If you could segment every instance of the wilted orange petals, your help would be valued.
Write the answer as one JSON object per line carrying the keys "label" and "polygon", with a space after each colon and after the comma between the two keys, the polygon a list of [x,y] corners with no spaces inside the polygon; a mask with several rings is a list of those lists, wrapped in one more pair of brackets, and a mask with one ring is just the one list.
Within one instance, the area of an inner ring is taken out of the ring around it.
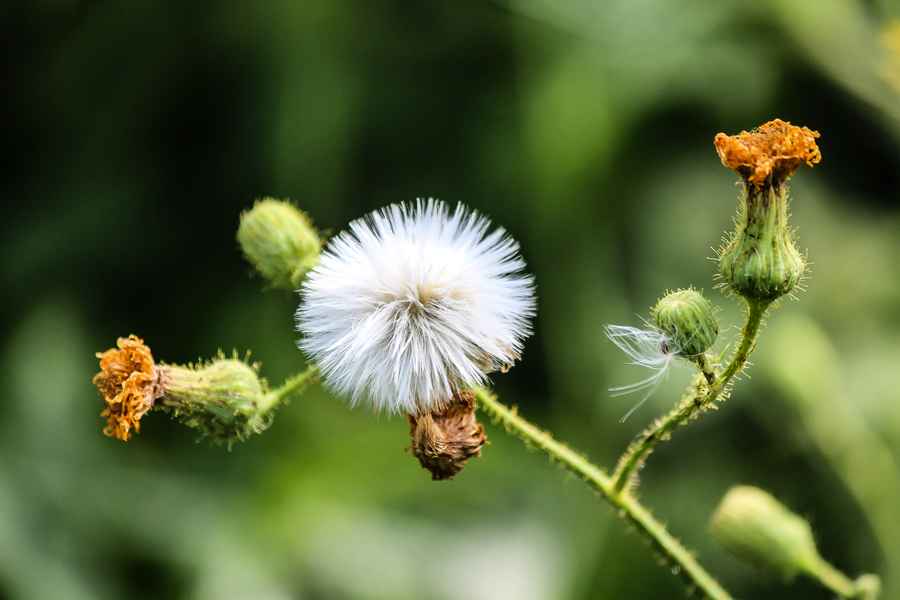
{"label": "wilted orange petals", "polygon": [[93,381],[107,405],[100,414],[107,419],[107,424],[103,431],[105,435],[126,441],[130,438],[132,428],[136,432],[140,432],[140,419],[151,409],[158,394],[157,373],[150,348],[138,337],[132,336],[117,339],[117,348],[112,348],[96,355],[100,360],[100,372],[96,374]]}
{"label": "wilted orange petals", "polygon": [[811,167],[820,162],[821,154],[815,140],[820,137],[819,133],[804,127],[798,127],[780,119],[774,119],[749,132],[743,131],[739,134],[731,136],[719,132],[715,137],[714,144],[723,165],[738,172],[754,185],[762,186],[771,176],[774,183],[780,183],[790,176],[800,165],[805,164]]}

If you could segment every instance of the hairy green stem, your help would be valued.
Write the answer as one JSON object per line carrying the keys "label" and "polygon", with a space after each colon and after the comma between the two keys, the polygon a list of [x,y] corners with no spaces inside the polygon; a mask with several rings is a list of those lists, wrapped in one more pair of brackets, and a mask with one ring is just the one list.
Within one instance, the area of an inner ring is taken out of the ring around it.
{"label": "hairy green stem", "polygon": [[303,392],[307,386],[317,381],[319,377],[320,373],[318,366],[312,363],[304,370],[286,379],[281,386],[267,393],[265,399],[265,406],[261,407],[264,413],[275,409],[288,399],[291,395],[297,395]]}
{"label": "hairy green stem", "polygon": [[708,356],[704,353],[694,357],[694,361],[706,381],[707,385],[712,386],[715,382],[718,376],[714,364],[711,363]]}
{"label": "hairy green stem", "polygon": [[612,477],[613,487],[616,492],[621,492],[628,486],[636,472],[659,443],[668,439],[677,427],[697,417],[710,407],[726,392],[731,381],[744,367],[755,346],[762,320],[769,303],[748,301],[748,314],[742,332],[740,345],[725,370],[718,376],[711,370],[705,357],[700,357],[698,363],[701,373],[690,385],[675,408],[655,421],[641,433],[637,437],[629,446],[618,462]]}
{"label": "hairy green stem", "polygon": [[651,543],[654,548],[685,578],[689,585],[713,600],[727,600],[732,598],[711,575],[701,566],[690,552],[634,497],[616,491],[609,476],[585,458],[517,414],[517,411],[499,402],[495,396],[482,388],[474,392],[479,407],[508,431],[529,445],[540,450],[569,470],[598,492]]}
{"label": "hairy green stem", "polygon": [[746,321],[742,331],[742,338],[739,347],[727,368],[722,374],[717,385],[717,393],[721,393],[730,380],[743,369],[750,355],[755,348],[757,338],[764,315],[770,303],[758,301],[748,301],[748,312]]}

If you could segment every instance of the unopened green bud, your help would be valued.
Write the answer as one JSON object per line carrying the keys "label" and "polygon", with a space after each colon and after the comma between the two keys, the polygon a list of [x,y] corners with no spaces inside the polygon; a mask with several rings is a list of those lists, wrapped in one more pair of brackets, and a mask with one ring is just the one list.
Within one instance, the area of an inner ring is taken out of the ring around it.
{"label": "unopened green bud", "polygon": [[791,580],[798,574],[804,574],[842,598],[861,600],[878,600],[881,588],[880,579],[875,575],[867,574],[852,580],[821,557],[817,549],[809,523],[789,510],[768,493],[758,488],[747,486],[738,486],[731,489],[721,501],[711,520],[712,534],[725,548],[738,557],[764,568],[770,569]]}
{"label": "unopened green bud", "polygon": [[195,367],[191,366],[162,365],[160,382],[165,393],[158,403],[176,419],[186,425],[196,429],[216,443],[231,444],[236,441],[241,441],[253,434],[263,432],[271,423],[273,406],[264,381],[260,379],[255,368],[236,358],[218,358],[207,364]]}
{"label": "unopened green bud", "polygon": [[322,244],[317,232],[307,215],[288,202],[269,198],[257,201],[253,208],[241,215],[237,239],[247,259],[255,268],[273,287],[291,290],[297,289],[305,274],[317,264]]}
{"label": "unopened green bud", "polygon": [[817,571],[822,562],[817,550],[810,526],[804,519],[793,513],[765,491],[751,486],[738,486],[731,489],[721,501],[711,520],[712,534],[726,549],[741,559],[775,571],[787,579],[791,579],[799,573],[811,573]]}
{"label": "unopened green bud", "polygon": [[736,223],[736,229],[731,238],[719,253],[719,267],[721,276],[728,288],[749,300],[770,302],[791,292],[801,280],[806,268],[805,260],[794,244],[793,235],[788,223],[789,190],[786,183],[778,187],[768,186],[759,187],[748,183],[745,188],[744,196]]}
{"label": "unopened green bud", "polygon": [[716,341],[719,329],[712,303],[698,291],[693,289],[684,289],[669,293],[660,299],[651,310],[651,315],[657,328],[665,334],[672,344],[671,350],[684,357],[693,357],[706,352]]}

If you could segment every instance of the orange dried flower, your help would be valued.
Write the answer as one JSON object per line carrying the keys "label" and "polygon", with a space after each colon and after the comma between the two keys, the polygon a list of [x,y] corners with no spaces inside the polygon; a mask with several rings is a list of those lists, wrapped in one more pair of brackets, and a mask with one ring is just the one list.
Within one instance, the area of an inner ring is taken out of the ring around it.
{"label": "orange dried flower", "polygon": [[101,416],[107,418],[107,424],[103,431],[105,435],[124,441],[129,441],[132,429],[136,432],[140,432],[140,419],[153,407],[154,401],[162,395],[162,389],[159,383],[159,376],[149,347],[138,337],[131,335],[127,338],[118,338],[116,347],[96,355],[100,360],[100,372],[95,375],[92,381],[98,389],[106,404]]}
{"label": "orange dried flower", "polygon": [[739,134],[731,136],[724,133],[718,133],[714,140],[715,147],[723,165],[736,171],[752,184],[760,187],[771,177],[776,185],[789,178],[803,163],[811,167],[820,162],[821,154],[815,140],[820,137],[819,133],[804,127],[798,127],[780,119],[774,119],[749,132],[743,131]]}

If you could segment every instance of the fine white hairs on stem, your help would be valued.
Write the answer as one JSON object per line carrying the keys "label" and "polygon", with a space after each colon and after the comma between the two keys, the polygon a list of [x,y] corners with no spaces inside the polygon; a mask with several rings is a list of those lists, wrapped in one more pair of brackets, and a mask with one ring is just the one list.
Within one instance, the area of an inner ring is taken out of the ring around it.
{"label": "fine white hairs on stem", "polygon": [[606,325],[605,330],[606,336],[631,359],[628,364],[643,367],[652,371],[651,375],[639,381],[626,385],[609,388],[610,394],[614,397],[626,395],[637,392],[644,392],[642,399],[621,418],[622,423],[641,406],[645,403],[668,373],[671,364],[678,352],[671,339],[662,332],[652,327],[645,329],[630,326],[614,325]]}
{"label": "fine white hairs on stem", "polygon": [[452,211],[441,201],[430,199],[388,206],[351,223],[348,229],[332,239],[301,288],[301,302],[296,315],[302,338],[298,346],[320,366],[325,383],[337,393],[349,396],[354,404],[366,397],[376,410],[422,414],[444,406],[459,391],[486,383],[487,373],[511,366],[519,357],[525,340],[531,333],[530,319],[535,313],[533,277],[523,273],[525,266],[517,244],[502,228],[492,230],[489,220],[459,204]]}

